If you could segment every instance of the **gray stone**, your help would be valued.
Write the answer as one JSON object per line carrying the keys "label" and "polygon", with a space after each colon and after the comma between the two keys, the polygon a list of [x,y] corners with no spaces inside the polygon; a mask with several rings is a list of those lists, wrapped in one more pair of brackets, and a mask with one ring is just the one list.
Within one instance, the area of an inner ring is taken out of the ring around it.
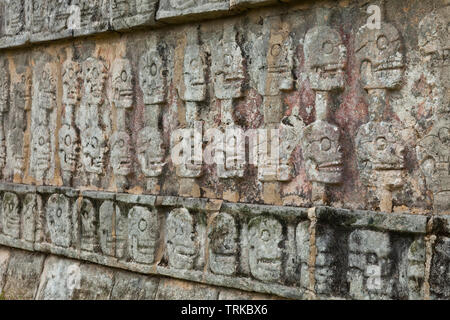
{"label": "gray stone", "polygon": [[154,300],[156,296],[158,285],[160,280],[157,278],[138,275],[133,273],[125,272],[120,271],[115,273],[114,280],[114,286],[111,295],[111,300]]}
{"label": "gray stone", "polygon": [[222,15],[228,11],[230,7],[229,0],[190,0],[186,1],[182,0],[161,0],[159,3],[159,8],[157,14],[157,20],[166,21],[175,21],[184,20],[188,18],[197,17],[203,18],[208,17],[208,18]]}
{"label": "gray stone", "polygon": [[36,253],[32,253],[21,251],[13,251],[11,254],[3,290],[3,294],[6,299],[29,300],[34,298],[38,288],[41,274],[45,257],[44,255]]}
{"label": "gray stone", "polygon": [[144,207],[138,206],[134,206],[128,214],[128,251],[132,260],[138,263],[148,264],[152,264],[155,259],[159,241],[159,231],[160,227],[158,213],[156,209],[150,210]]}
{"label": "gray stone", "polygon": [[81,276],[79,284],[79,287],[75,287],[72,299],[77,300],[106,300],[110,298],[111,293],[113,286],[114,273],[109,269],[102,267],[94,265],[88,264],[82,264],[80,267],[80,272]]}
{"label": "gray stone", "polygon": [[185,299],[194,300],[215,300],[218,298],[219,290],[213,287],[199,284],[177,280],[164,278],[160,281],[157,294],[156,296],[156,300],[187,300]]}

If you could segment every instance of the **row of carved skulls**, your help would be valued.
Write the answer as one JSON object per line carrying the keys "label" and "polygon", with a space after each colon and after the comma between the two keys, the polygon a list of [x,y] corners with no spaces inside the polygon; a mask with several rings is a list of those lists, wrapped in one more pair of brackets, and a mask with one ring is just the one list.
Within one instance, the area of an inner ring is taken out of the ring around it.
{"label": "row of carved skulls", "polygon": [[[21,202],[15,193],[5,192],[2,198],[0,221],[0,232],[8,238],[31,243],[48,243],[56,247],[68,249],[78,247],[84,252],[96,253],[142,264],[152,264],[161,259],[167,262],[169,268],[180,270],[194,270],[204,262],[200,262],[201,250],[206,250],[202,241],[207,240],[209,268],[214,274],[232,276],[249,268],[251,275],[258,280],[269,282],[282,281],[285,267],[286,255],[293,255],[290,259],[299,264],[301,273],[306,273],[309,257],[309,221],[300,222],[293,231],[296,253],[288,253],[289,246],[282,221],[275,217],[264,215],[253,217],[246,224],[238,223],[234,215],[223,212],[212,215],[208,231],[196,215],[183,208],[175,208],[166,215],[164,227],[161,222],[163,217],[157,209],[136,205],[125,214],[119,206],[111,201],[104,201],[97,210],[92,200],[86,198],[74,201],[61,194],[52,194],[44,207],[42,196],[28,193]],[[362,298],[366,293],[379,298],[392,298],[395,294],[393,277],[400,262],[395,262],[389,235],[380,231],[354,230],[348,236],[349,261],[347,279],[351,296]],[[316,262],[317,293],[330,293],[336,278],[336,265],[342,257],[331,248],[343,245],[336,242],[335,235],[329,230],[324,233],[320,232],[317,237],[318,254]],[[406,273],[411,280],[423,279],[425,262],[423,241],[418,240],[410,244],[408,251]],[[158,253],[161,239],[165,247],[165,254],[161,257]],[[411,290],[418,290],[413,284],[408,284]],[[371,285],[370,281],[380,281]]]}

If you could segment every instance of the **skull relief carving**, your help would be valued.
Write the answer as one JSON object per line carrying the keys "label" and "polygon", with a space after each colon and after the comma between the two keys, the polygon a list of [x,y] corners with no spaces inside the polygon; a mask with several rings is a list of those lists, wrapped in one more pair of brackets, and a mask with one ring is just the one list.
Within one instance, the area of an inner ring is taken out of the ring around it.
{"label": "skull relief carving", "polygon": [[54,194],[48,199],[46,213],[47,230],[49,230],[51,242],[55,246],[67,248],[71,246],[71,234],[72,230],[71,215],[71,210],[69,200],[67,197],[61,194]]}
{"label": "skull relief carving", "polygon": [[438,211],[445,212],[450,210],[450,204],[448,200],[450,196],[450,122],[444,118],[439,121],[434,125],[429,134],[420,141],[419,142],[416,150],[421,170],[423,172],[428,190],[432,191],[434,198],[434,209]]}
{"label": "skull relief carving", "polygon": [[167,82],[167,74],[168,72],[165,66],[165,62],[159,52],[155,50],[152,50],[145,53],[140,60],[140,67],[139,80],[144,96],[144,105],[162,104],[166,102]]}
{"label": "skull relief carving", "polygon": [[394,293],[393,283],[394,279],[393,274],[393,265],[389,235],[384,233],[366,230],[356,230],[351,233],[349,239],[349,270],[347,274],[347,280],[350,285],[350,295],[356,299],[362,299],[368,296],[373,299],[390,299]]}
{"label": "skull relief carving", "polygon": [[380,29],[371,29],[364,25],[358,32],[356,36],[356,54],[360,65],[361,79],[365,89],[393,89],[397,88],[401,85],[402,81],[404,65],[404,60],[403,47],[400,34],[395,27],[387,23],[382,23]]}
{"label": "skull relief carving", "polygon": [[50,135],[48,127],[44,125],[40,125],[34,130],[32,138],[32,142],[33,154],[34,160],[32,169],[34,172],[37,180],[41,180],[46,176],[47,172],[50,168],[51,164],[51,159],[52,155]]}
{"label": "skull relief carving", "polygon": [[81,69],[80,64],[73,61],[68,60],[64,62],[62,68],[63,72],[62,76],[63,80],[63,95],[62,100],[65,105],[76,105],[80,98],[80,94],[81,84],[80,82],[81,78]]}
{"label": "skull relief carving", "polygon": [[[362,177],[366,184],[373,185],[380,183],[388,187],[397,187],[403,184],[400,176],[401,172],[405,167],[405,161],[404,157],[405,149],[399,134],[399,129],[395,124],[386,122],[370,122],[360,127],[356,139],[358,165],[362,174]],[[379,181],[383,180],[383,176],[388,179],[385,181]]]}
{"label": "skull relief carving", "polygon": [[195,259],[199,249],[197,241],[195,239],[195,232],[194,219],[186,208],[177,208],[170,212],[166,222],[166,233],[167,237],[166,242],[166,247],[168,260],[170,268],[188,270],[193,269]]}
{"label": "skull relief carving", "polygon": [[4,234],[10,237],[15,239],[19,239],[20,233],[21,218],[20,214],[19,205],[19,200],[16,194],[8,192],[6,192],[3,197],[2,206],[3,231]]}
{"label": "skull relief carving", "polygon": [[63,124],[59,132],[59,155],[61,167],[61,171],[73,172],[76,170],[77,164],[78,155],[80,150],[80,143],[76,132],[73,126],[67,124]]}
{"label": "skull relief carving", "polygon": [[104,201],[100,207],[99,212],[99,224],[98,233],[100,242],[100,246],[103,254],[109,256],[118,256],[116,253],[116,246],[119,250],[119,246],[115,243],[117,238],[118,243],[123,242],[123,232],[117,232],[116,230],[124,230],[123,226],[119,226],[119,224],[123,223],[123,219],[120,219],[121,216],[119,207],[115,205],[113,201]]}
{"label": "skull relief carving", "polygon": [[106,139],[104,134],[102,130],[98,127],[91,127],[86,130],[81,132],[82,154],[82,158],[85,170],[89,173],[98,174],[98,175],[103,174],[104,167],[105,163],[105,156],[108,149],[106,143]]}
{"label": "skull relief carving", "polygon": [[147,126],[139,132],[137,143],[138,155],[137,153],[138,160],[141,166],[142,171],[146,177],[155,177],[159,176],[162,172],[164,165],[165,165],[164,160],[165,151],[163,147],[163,141],[161,133],[155,128]]}
{"label": "skull relief carving", "polygon": [[112,100],[116,107],[117,108],[131,108],[133,103],[133,96],[132,71],[130,62],[126,59],[117,59],[113,61],[112,76],[113,98]]}
{"label": "skull relief carving", "polygon": [[242,88],[245,80],[244,65],[244,60],[241,49],[238,44],[233,38],[232,35],[225,34],[228,30],[224,30],[224,37],[229,39],[222,39],[217,50],[217,59],[214,63],[216,72],[215,70],[214,86],[215,94],[218,99],[228,99],[239,98],[243,96]]}
{"label": "skull relief carving", "polygon": [[22,238],[26,241],[30,242],[34,242],[35,240],[36,221],[41,214],[43,206],[42,205],[42,200],[40,196],[35,194],[27,194],[23,200],[22,215],[22,221],[21,230]]}
{"label": "skull relief carving", "polygon": [[238,247],[238,230],[233,216],[226,213],[219,213],[215,219],[212,227],[209,233],[210,245],[209,243],[210,259],[210,268],[213,273],[224,275],[232,275],[236,272],[236,267]]}
{"label": "skull relief carving", "polygon": [[261,216],[253,219],[249,222],[249,243],[250,247],[249,252],[249,262],[251,274],[257,279],[263,281],[268,281],[272,282],[280,280],[282,273],[282,258],[283,234],[282,225],[274,218]]}
{"label": "skull relief carving", "polygon": [[23,16],[24,18],[24,10],[23,1],[11,1],[6,7],[5,20],[5,34],[11,36],[17,35],[23,29],[24,21]]}
{"label": "skull relief carving", "polygon": [[105,82],[107,75],[107,71],[106,67],[103,62],[94,58],[90,57],[84,61],[82,65],[82,72],[84,81],[83,88],[84,88],[83,99],[88,105],[92,105],[99,106],[104,102],[104,96],[103,94],[105,86]]}
{"label": "skull relief carving", "polygon": [[80,207],[81,232],[81,250],[93,252],[97,245],[97,231],[98,223],[95,209],[91,201],[87,199],[82,199]]}
{"label": "skull relief carving", "polygon": [[339,33],[335,30],[327,26],[320,26],[312,28],[308,31],[305,37],[304,44],[305,64],[312,89],[322,91],[330,91],[343,88],[345,81],[345,75],[344,71],[346,67],[347,51]]}
{"label": "skull relief carving", "polygon": [[111,138],[111,163],[114,173],[121,176],[127,176],[131,171],[132,162],[131,161],[131,139],[127,132],[122,131],[118,131],[120,132],[115,132]]}
{"label": "skull relief carving", "polygon": [[146,208],[138,206],[134,206],[129,213],[129,226],[128,243],[130,256],[135,261],[139,263],[150,264],[154,262],[156,253],[159,236],[159,225],[158,214],[156,210],[151,211]]}
{"label": "skull relief carving", "polygon": [[328,184],[335,184],[340,183],[342,179],[343,165],[341,148],[339,143],[340,133],[339,128],[324,121],[319,120],[306,127],[304,131],[302,147],[308,179],[311,181]]}
{"label": "skull relief carving", "polygon": [[205,53],[199,45],[195,44],[190,44],[186,46],[184,58],[184,83],[185,87],[184,100],[187,101],[204,101],[206,97],[206,80],[205,76],[206,70],[206,60]]}

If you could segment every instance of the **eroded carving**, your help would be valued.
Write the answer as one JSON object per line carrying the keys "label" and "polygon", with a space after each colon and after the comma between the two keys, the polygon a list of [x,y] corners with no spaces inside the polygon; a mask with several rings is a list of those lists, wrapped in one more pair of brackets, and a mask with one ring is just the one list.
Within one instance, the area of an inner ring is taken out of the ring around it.
{"label": "eroded carving", "polygon": [[5,7],[5,25],[4,34],[9,36],[13,36],[19,34],[23,29],[25,24],[24,18],[25,14],[24,9],[24,1],[20,0],[16,0],[18,1],[13,1],[9,3]]}
{"label": "eroded carving", "polygon": [[1,65],[0,70],[1,74],[0,79],[0,175],[2,175],[2,172],[6,164],[6,160],[7,154],[5,136],[5,127],[4,120],[5,114],[9,111],[10,101],[10,80],[9,73],[5,65]]}
{"label": "eroded carving", "polygon": [[238,229],[234,217],[226,213],[219,213],[215,218],[209,233],[209,265],[212,272],[216,274],[227,275],[232,275],[236,272],[238,247]]}
{"label": "eroded carving", "polygon": [[392,194],[393,190],[401,187],[404,183],[403,179],[404,159],[404,143],[401,138],[400,133],[401,127],[396,122],[384,122],[383,118],[388,104],[388,90],[398,89],[402,83],[404,64],[403,48],[399,33],[391,24],[383,23],[380,29],[371,29],[365,26],[359,30],[356,37],[357,54],[361,75],[361,81],[369,96],[369,113],[370,121],[359,129],[357,135],[357,147],[358,165],[364,184],[376,187],[381,211],[392,211]]}
{"label": "eroded carving", "polygon": [[46,214],[45,218],[47,223],[46,227],[49,232],[51,243],[56,246],[60,247],[69,248],[72,242],[71,240],[72,227],[71,214],[72,212],[69,199],[65,196],[61,194],[52,194],[48,200],[46,210]]}
{"label": "eroded carving", "polygon": [[437,212],[446,212],[450,210],[450,204],[449,200],[450,194],[450,120],[443,118],[435,123],[427,136],[418,142],[417,150],[417,156],[421,170],[424,173],[427,189],[433,193],[434,210]]}
{"label": "eroded carving", "polygon": [[195,230],[194,219],[186,208],[178,208],[171,211],[167,217],[166,226],[166,248],[169,267],[176,269],[183,269],[188,270],[193,269],[196,256],[198,255],[199,245],[195,238],[196,232]]}
{"label": "eroded carving", "polygon": [[35,194],[27,194],[23,201],[22,211],[21,238],[28,242],[35,242],[35,233],[37,226],[37,222],[36,222],[38,218],[41,214],[43,206],[42,204],[42,200],[40,196]]}
{"label": "eroded carving", "polygon": [[128,237],[128,250],[131,258],[138,263],[151,264],[154,262],[159,238],[159,221],[156,209],[150,211],[149,209],[135,205],[129,212],[129,224],[128,228],[129,232]]}
{"label": "eroded carving", "polygon": [[347,274],[347,280],[350,286],[349,294],[355,299],[388,299],[393,298],[394,293],[394,270],[389,235],[381,232],[365,230],[356,230],[351,233],[349,239],[349,270]]}
{"label": "eroded carving", "polygon": [[128,223],[126,217],[121,213],[120,208],[111,201],[104,201],[100,207],[99,212],[99,226],[98,230],[101,250],[106,255],[120,258],[124,257],[126,251]]}
{"label": "eroded carving", "polygon": [[21,218],[19,204],[19,200],[16,194],[7,192],[3,195],[2,204],[3,233],[8,236],[15,239],[19,239],[20,235]]}
{"label": "eroded carving", "polygon": [[96,211],[91,201],[87,199],[83,199],[81,202],[79,211],[81,224],[81,250],[92,252],[95,250],[98,244],[97,239],[97,233],[98,223]]}
{"label": "eroded carving", "polygon": [[278,220],[271,217],[261,216],[253,219],[248,223],[249,233],[249,264],[251,273],[257,280],[273,282],[280,280],[282,275],[282,247],[284,238],[283,233],[282,226]]}

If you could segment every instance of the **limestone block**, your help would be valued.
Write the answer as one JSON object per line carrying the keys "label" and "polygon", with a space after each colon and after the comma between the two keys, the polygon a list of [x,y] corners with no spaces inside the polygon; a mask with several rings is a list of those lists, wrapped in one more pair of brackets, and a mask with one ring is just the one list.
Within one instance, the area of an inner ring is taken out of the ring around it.
{"label": "limestone block", "polygon": [[3,289],[4,297],[8,299],[29,300],[34,299],[38,288],[42,269],[45,257],[44,255],[37,253],[31,253],[23,251],[15,251],[11,253]]}
{"label": "limestone block", "polygon": [[159,4],[159,8],[157,14],[157,20],[166,21],[182,21],[194,17],[206,18],[216,17],[227,13],[230,8],[229,0],[190,0],[186,1],[182,0],[162,0]]}

